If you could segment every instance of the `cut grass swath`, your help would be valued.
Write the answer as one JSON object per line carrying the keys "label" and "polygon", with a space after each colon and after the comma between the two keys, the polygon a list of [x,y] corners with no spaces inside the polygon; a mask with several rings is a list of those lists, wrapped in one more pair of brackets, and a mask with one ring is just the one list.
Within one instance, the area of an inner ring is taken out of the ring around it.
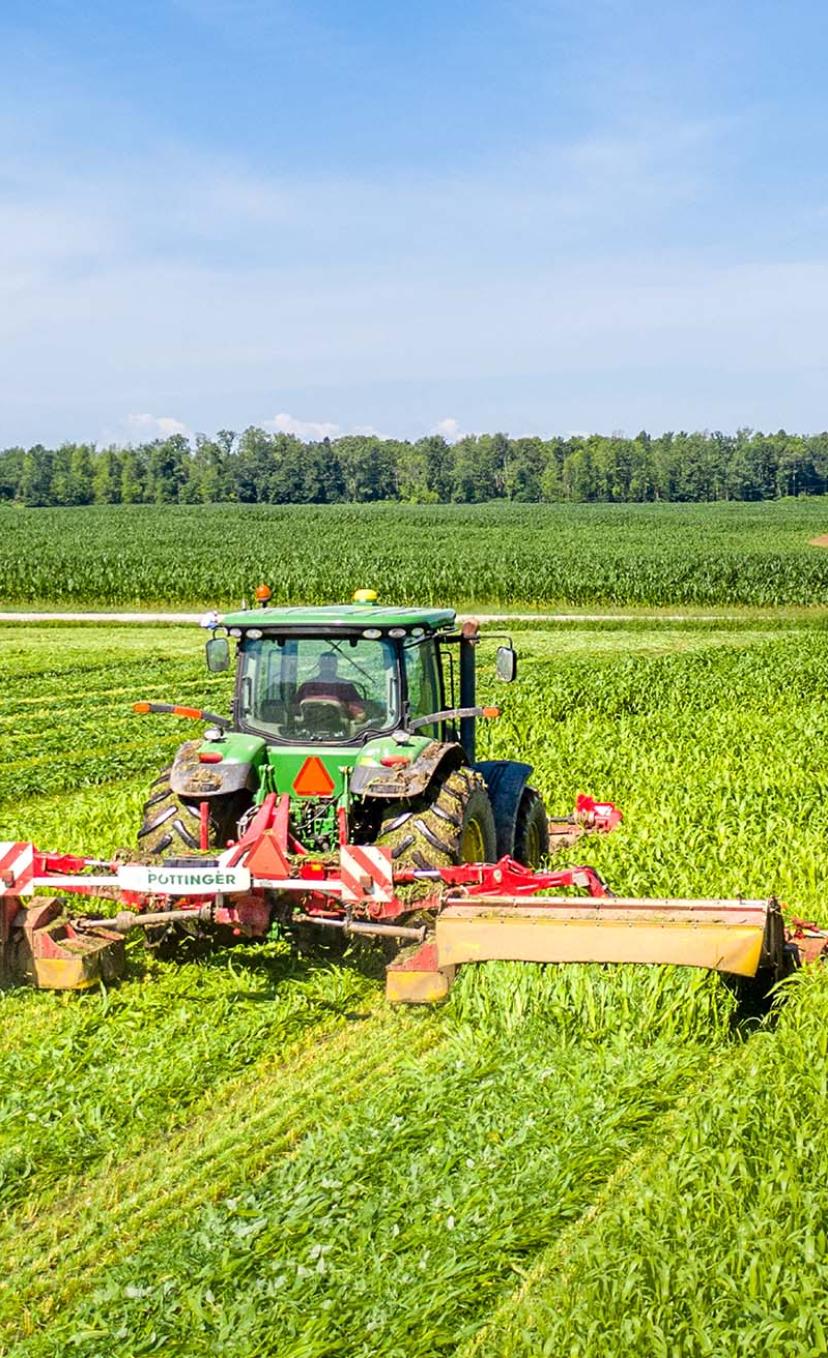
{"label": "cut grass swath", "polygon": [[758,1032],[740,1060],[723,1066],[676,1120],[660,1146],[561,1250],[554,1244],[533,1271],[529,1285],[518,1291],[463,1358],[526,1358],[564,1353],[575,1358],[603,1358],[608,1353],[685,1358],[723,1354],[746,1358],[762,1353],[794,1358],[828,1352],[825,1303],[828,1256],[825,1225],[828,1202],[823,1170],[828,1147],[825,1112],[828,1095],[828,977],[818,967],[793,979],[776,1028]]}
{"label": "cut grass swath", "polygon": [[[94,1289],[63,1317],[20,1349],[22,1355],[54,1352],[70,1341],[80,1354],[98,1352],[106,1325],[112,1355],[131,1353],[152,1342],[173,1351],[207,1352],[212,1344],[231,1354],[260,1353],[268,1342],[278,1352],[424,1355],[450,1350],[476,1326],[524,1261],[586,1206],[616,1165],[647,1137],[690,1080],[710,1068],[711,1046],[663,1041],[642,1047],[617,1042],[584,1047],[557,1030],[479,1031],[463,1024],[455,1035],[413,1060],[396,1063],[393,1079],[354,1087],[353,1099],[303,1135],[293,1151],[231,1197],[149,1235],[145,1244],[111,1269],[101,1265]],[[114,1336],[108,1326],[116,1309],[120,1325]]]}

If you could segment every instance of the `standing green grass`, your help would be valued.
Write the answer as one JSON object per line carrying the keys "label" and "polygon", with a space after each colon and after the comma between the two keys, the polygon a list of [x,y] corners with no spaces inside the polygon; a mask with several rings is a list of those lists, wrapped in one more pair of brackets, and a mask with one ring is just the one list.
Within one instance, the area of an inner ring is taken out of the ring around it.
{"label": "standing green grass", "polygon": [[623,606],[809,605],[828,602],[828,553],[809,544],[828,527],[828,506],[823,498],[756,503],[610,505],[518,504],[412,506],[388,503],[326,506],[300,505],[114,506],[29,510],[0,506],[0,600],[33,608],[103,604],[120,608],[154,604],[235,605],[265,578],[274,590],[274,603],[326,603],[346,600],[355,588],[371,585],[387,603],[440,604]]}
{"label": "standing green grass", "polygon": [[758,1032],[739,1060],[726,1062],[670,1124],[669,1131],[646,1158],[634,1162],[592,1212],[551,1245],[487,1327],[461,1353],[462,1358],[604,1358],[608,1353],[643,1358],[754,1358],[758,1354],[797,1358],[828,1352],[826,1213],[828,1202],[823,1170],[828,1150],[828,978],[819,970],[794,979],[777,1028]]}
{"label": "standing green grass", "polygon": [[[382,1004],[380,971],[364,953],[341,968],[308,966],[277,942],[176,965],[159,963],[132,947],[129,979],[108,994],[59,996],[19,991],[0,996],[0,1351],[21,1358],[149,1353],[413,1358],[437,1353],[700,1354],[820,1352],[811,1293],[823,1283],[822,1192],[816,1171],[823,1148],[825,989],[820,976],[799,980],[778,1029],[734,1025],[734,998],[720,978],[686,970],[502,967],[463,970],[449,1004],[437,1011],[391,1011]],[[618,890],[672,894],[778,892],[805,911],[820,909],[828,865],[824,633],[808,625],[776,632],[656,627],[527,632],[523,676],[480,756],[526,751],[551,810],[566,811],[579,789],[614,798],[626,811],[625,825],[609,839],[578,844]],[[133,718],[128,705],[139,697],[227,703],[205,676],[197,632],[128,628],[124,654],[111,630],[5,629],[1,707],[11,757],[0,779],[0,834],[30,834],[39,844],[106,853],[133,840],[143,786],[188,728]],[[42,731],[45,755],[35,775],[25,768]],[[798,1282],[792,1290],[773,1262],[775,1250]]]}

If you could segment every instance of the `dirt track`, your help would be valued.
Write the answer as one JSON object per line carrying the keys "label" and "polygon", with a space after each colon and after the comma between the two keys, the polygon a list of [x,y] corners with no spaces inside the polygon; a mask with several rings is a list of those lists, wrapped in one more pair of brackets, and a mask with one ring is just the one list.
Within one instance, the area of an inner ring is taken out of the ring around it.
{"label": "dirt track", "polygon": [[817,547],[828,548],[828,534],[825,534],[812,538],[809,544]]}
{"label": "dirt track", "polygon": [[[79,612],[0,611],[0,623],[74,623],[121,624],[197,624],[205,614],[204,610],[197,613],[136,612]],[[520,612],[476,613],[472,615],[482,623],[492,623],[500,621],[597,622],[631,622],[649,618],[667,622],[720,621],[739,618],[739,613],[719,613],[705,614],[683,613],[670,614],[642,611],[637,613],[530,613]],[[470,615],[461,613],[457,615],[460,621]],[[828,546],[828,536],[823,545]]]}

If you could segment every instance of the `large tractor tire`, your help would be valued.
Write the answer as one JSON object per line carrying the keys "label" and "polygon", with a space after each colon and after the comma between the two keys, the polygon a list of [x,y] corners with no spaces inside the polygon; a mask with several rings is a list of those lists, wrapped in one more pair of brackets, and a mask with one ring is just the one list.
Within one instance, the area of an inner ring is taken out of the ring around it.
{"label": "large tractor tire", "polygon": [[[144,804],[142,824],[138,832],[138,845],[141,852],[153,857],[189,855],[200,850],[200,799],[183,797],[172,790],[169,781],[171,769],[167,767],[151,785],[149,796]],[[235,835],[237,823],[249,803],[249,796],[233,794],[209,799],[210,812],[208,824],[208,849],[222,850]]]}
{"label": "large tractor tire", "polygon": [[[142,825],[138,832],[138,848],[142,858],[155,859],[190,855],[200,850],[201,826],[200,799],[181,797],[171,789],[169,781],[171,768],[166,768],[153,783],[143,809]],[[221,944],[228,945],[238,941],[229,929],[213,928],[207,933],[201,925],[178,922],[146,929],[143,934],[146,947],[162,960],[200,955]],[[224,849],[231,838],[235,838],[237,824],[250,799],[241,793],[211,799],[208,824],[207,849],[217,851]]]}
{"label": "large tractor tire", "polygon": [[484,780],[480,774],[465,766],[450,773],[431,787],[423,797],[403,804],[391,804],[384,815],[376,842],[390,847],[395,866],[426,869],[468,862],[494,862],[496,855],[496,834],[494,816]]}
{"label": "large tractor tire", "polygon": [[533,788],[527,787],[523,793],[516,818],[513,857],[519,862],[532,869],[537,869],[548,855],[549,849],[549,825],[546,810],[540,794]]}
{"label": "large tractor tire", "polygon": [[[461,767],[433,784],[423,797],[408,802],[392,804],[386,809],[376,843],[390,847],[394,867],[427,869],[455,865],[465,862],[493,862],[496,858],[496,829],[492,807],[482,775],[467,767]],[[397,887],[398,896],[409,901],[411,909],[397,921],[404,924],[432,924],[432,916],[417,911],[417,902],[433,892],[434,882],[424,879],[413,884]],[[385,940],[381,949],[387,963],[401,952],[398,940]]]}
{"label": "large tractor tire", "polygon": [[[496,852],[496,832],[492,808],[482,775],[468,768],[462,768],[449,774],[430,788],[424,796],[410,801],[392,803],[386,808],[375,843],[390,847],[395,867],[430,868],[455,865],[463,862],[494,861]],[[330,930],[298,925],[289,929],[298,952],[335,961],[349,946],[348,937]],[[433,882],[424,881],[398,888],[399,896],[410,900],[411,910],[398,921],[409,925],[431,920],[417,914],[417,902],[433,890]],[[387,961],[391,961],[401,948],[398,939],[383,940],[381,951]]]}

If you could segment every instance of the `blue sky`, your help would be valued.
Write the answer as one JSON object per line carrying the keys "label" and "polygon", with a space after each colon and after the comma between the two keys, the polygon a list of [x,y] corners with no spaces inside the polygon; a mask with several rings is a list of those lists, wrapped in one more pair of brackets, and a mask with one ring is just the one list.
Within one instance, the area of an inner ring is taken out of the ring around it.
{"label": "blue sky", "polygon": [[309,434],[371,428],[394,436],[504,429],[513,434],[739,426],[812,430],[828,428],[828,5],[814,2],[626,0],[424,0],[406,7],[366,0],[146,0],[142,3],[7,0],[0,12],[0,445],[79,438],[124,441],[174,429],[210,431],[255,423]]}

